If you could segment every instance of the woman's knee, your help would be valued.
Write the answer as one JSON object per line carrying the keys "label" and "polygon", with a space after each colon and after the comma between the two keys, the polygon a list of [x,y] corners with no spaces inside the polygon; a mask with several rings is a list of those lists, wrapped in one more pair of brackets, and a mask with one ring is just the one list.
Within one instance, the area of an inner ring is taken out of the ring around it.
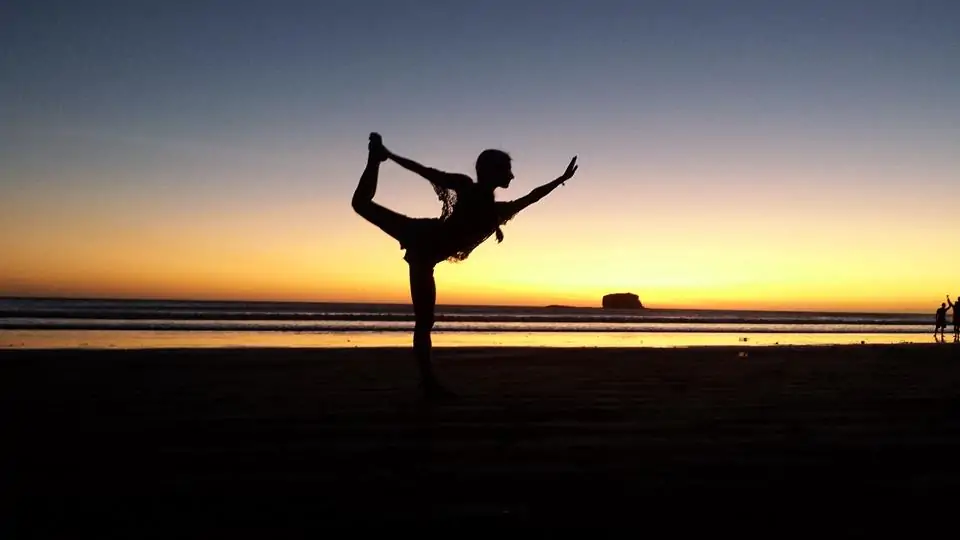
{"label": "woman's knee", "polygon": [[414,329],[414,333],[427,333],[431,332],[434,327],[435,323],[435,318],[433,314],[427,315],[418,314],[415,322]]}

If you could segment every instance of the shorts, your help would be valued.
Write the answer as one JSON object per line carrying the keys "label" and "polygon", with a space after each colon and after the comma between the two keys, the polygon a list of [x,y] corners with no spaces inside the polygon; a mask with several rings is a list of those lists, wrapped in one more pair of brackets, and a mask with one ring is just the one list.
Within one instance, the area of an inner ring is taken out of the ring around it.
{"label": "shorts", "polygon": [[448,258],[443,249],[444,239],[442,224],[437,218],[409,218],[398,240],[401,249],[405,250],[404,260],[412,264],[424,264],[435,265]]}

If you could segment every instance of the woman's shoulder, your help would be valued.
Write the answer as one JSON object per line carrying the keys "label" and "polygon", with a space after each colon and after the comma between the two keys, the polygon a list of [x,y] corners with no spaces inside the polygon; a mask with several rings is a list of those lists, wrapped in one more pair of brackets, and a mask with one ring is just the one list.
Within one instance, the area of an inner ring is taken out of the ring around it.
{"label": "woman's shoulder", "polygon": [[475,186],[474,180],[468,175],[460,173],[446,173],[447,183],[457,190],[469,190]]}

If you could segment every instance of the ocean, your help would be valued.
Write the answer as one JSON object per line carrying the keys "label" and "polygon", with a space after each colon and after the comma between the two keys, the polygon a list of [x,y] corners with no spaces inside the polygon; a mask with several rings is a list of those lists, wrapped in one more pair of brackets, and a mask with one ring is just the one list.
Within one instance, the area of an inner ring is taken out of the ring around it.
{"label": "ocean", "polygon": [[[0,348],[101,348],[299,346],[338,347],[379,346],[409,346],[413,322],[412,307],[404,304],[68,299],[36,298],[0,298]],[[434,339],[436,346],[663,346],[882,343],[932,341],[932,314],[657,309],[615,310],[598,308],[438,305]]]}

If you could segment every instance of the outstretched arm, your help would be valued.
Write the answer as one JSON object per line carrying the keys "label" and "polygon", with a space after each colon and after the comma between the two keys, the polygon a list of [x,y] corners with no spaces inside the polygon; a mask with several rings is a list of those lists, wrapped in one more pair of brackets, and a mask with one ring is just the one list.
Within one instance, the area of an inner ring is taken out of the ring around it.
{"label": "outstretched arm", "polygon": [[578,167],[577,162],[577,156],[572,159],[563,175],[552,181],[536,188],[526,195],[511,202],[505,203],[507,212],[510,215],[516,214],[531,205],[540,200],[550,193],[560,185],[572,178]]}
{"label": "outstretched arm", "polygon": [[412,160],[396,155],[391,152],[383,145],[382,138],[378,133],[375,132],[370,135],[370,149],[378,155],[381,161],[390,159],[407,169],[418,174],[431,182],[436,186],[447,189],[454,190],[458,190],[472,181],[466,176],[441,171],[428,167],[422,165]]}
{"label": "outstretched arm", "polygon": [[448,173],[429,167],[423,165],[413,160],[400,156],[388,151],[387,157],[404,168],[421,176],[434,183],[442,185],[447,179]]}
{"label": "outstretched arm", "polygon": [[458,191],[471,181],[463,175],[445,172],[429,167],[427,167],[415,161],[395,154],[385,149],[387,157],[399,165],[406,169],[416,173],[436,185],[443,188]]}

